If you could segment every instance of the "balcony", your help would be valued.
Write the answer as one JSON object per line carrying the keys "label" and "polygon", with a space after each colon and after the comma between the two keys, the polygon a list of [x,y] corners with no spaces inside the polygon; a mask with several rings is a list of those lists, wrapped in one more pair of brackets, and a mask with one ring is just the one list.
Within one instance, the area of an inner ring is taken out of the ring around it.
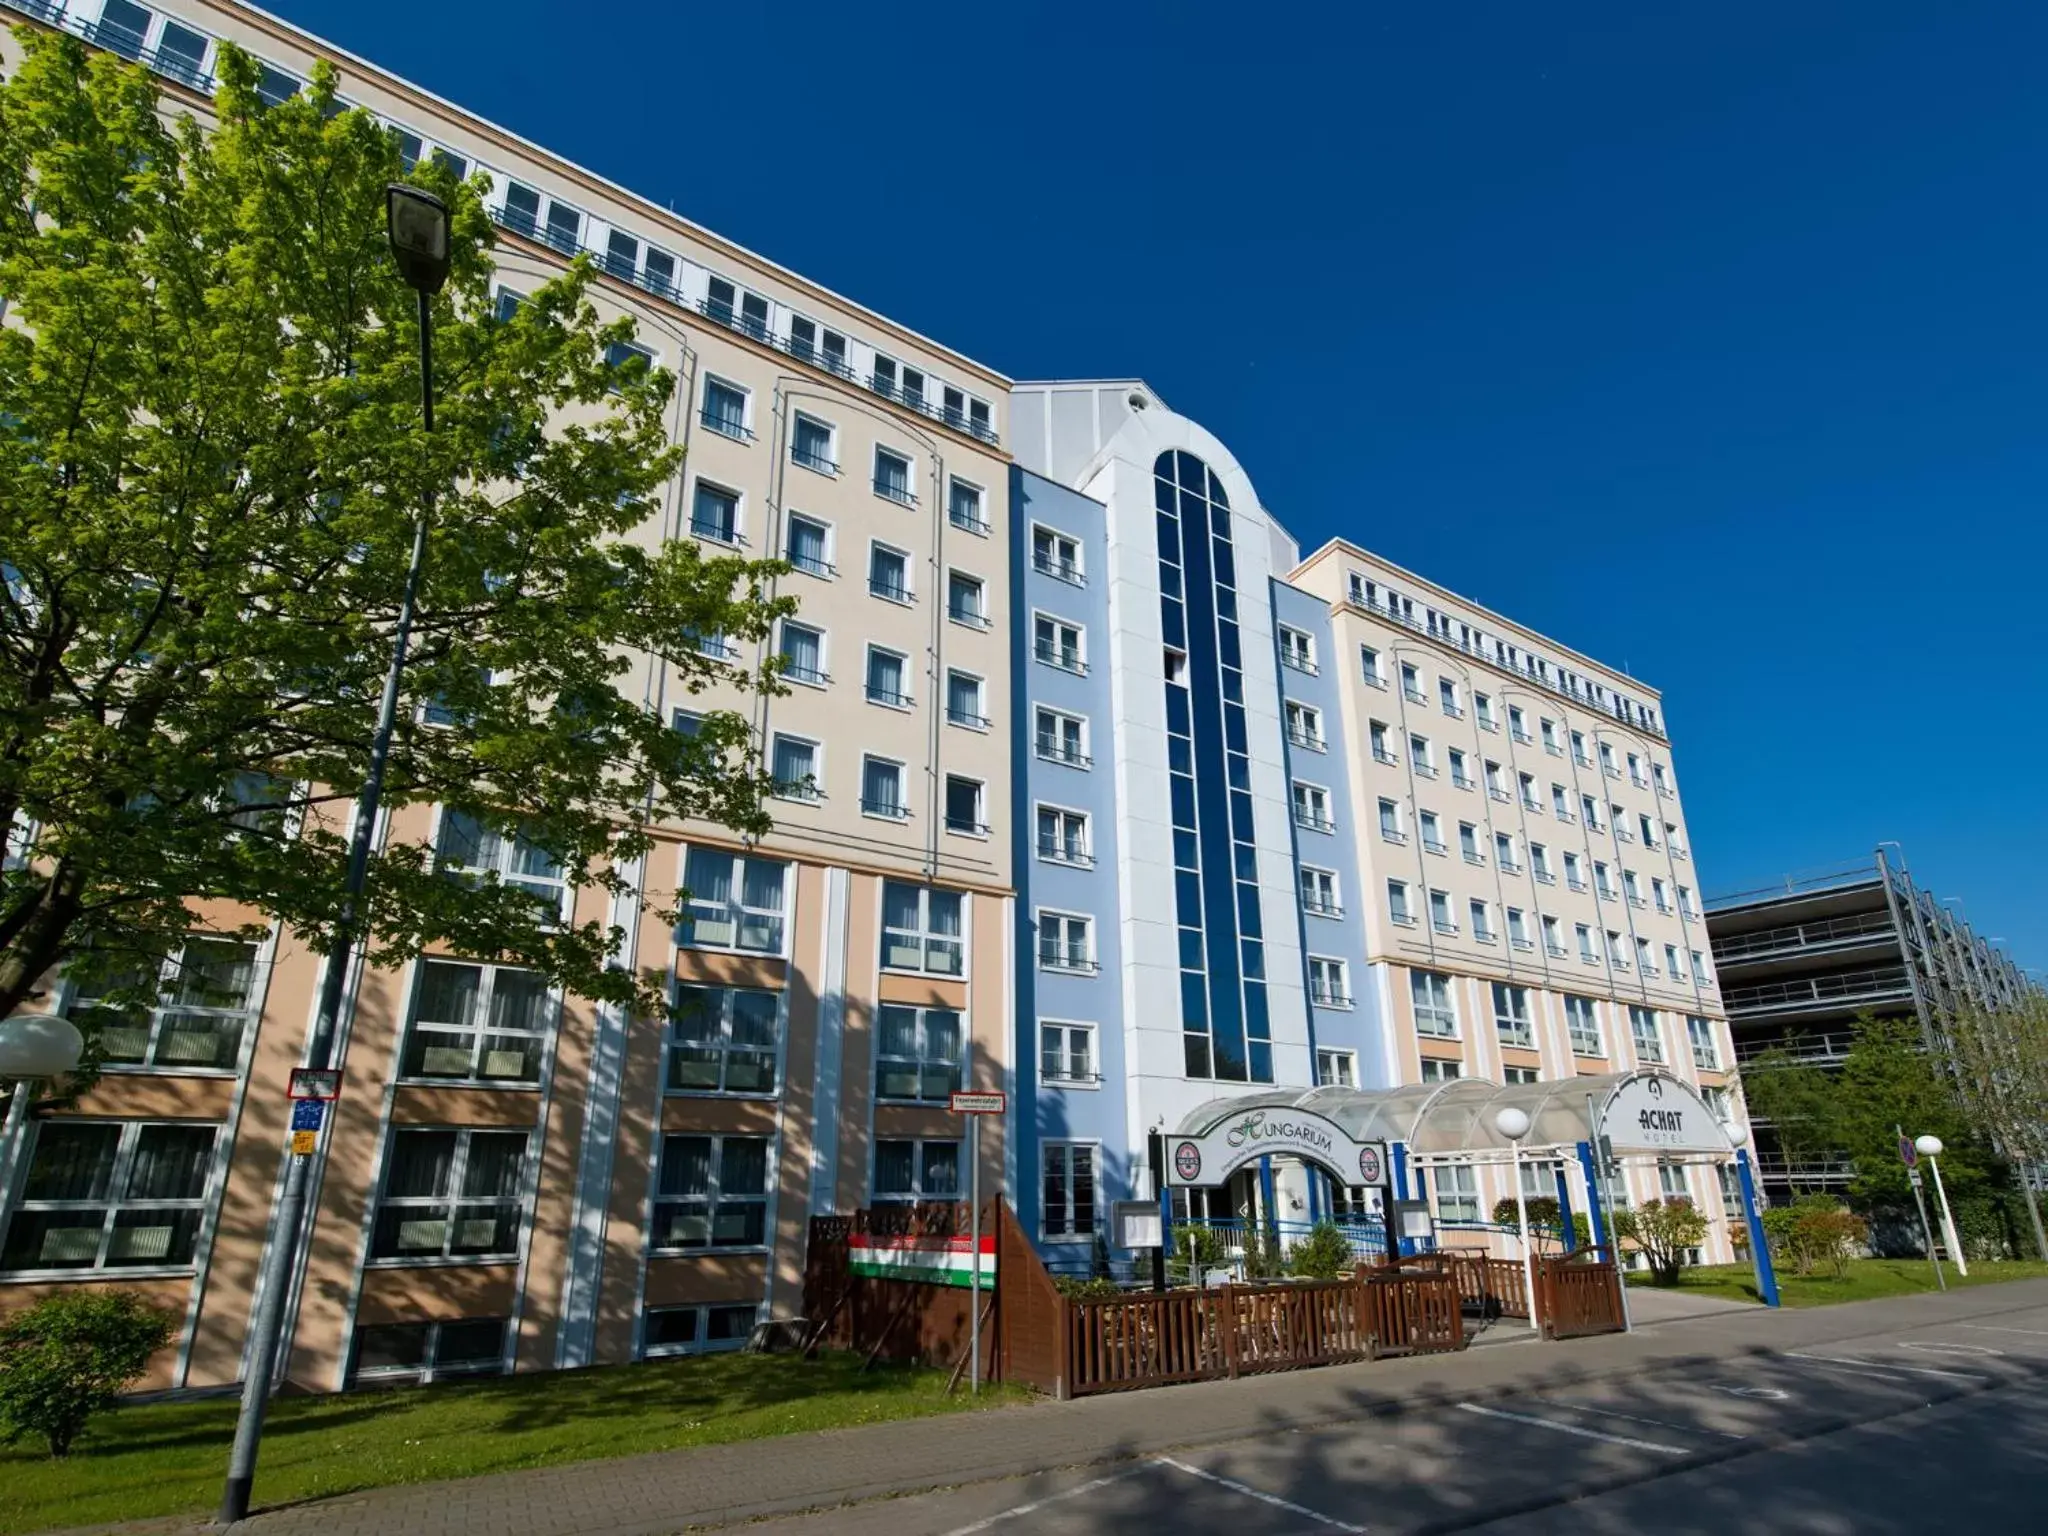
{"label": "balcony", "polygon": [[900,800],[862,797],[861,806],[863,814],[884,819],[898,821],[907,821],[910,815],[909,808]]}
{"label": "balcony", "polygon": [[977,512],[963,508],[955,508],[948,513],[951,526],[986,538],[992,531],[992,525]]}
{"label": "balcony", "polygon": [[729,547],[738,547],[741,541],[734,527],[729,523],[711,519],[693,517],[690,523],[690,531],[693,536]]}
{"label": "balcony", "polygon": [[1849,1009],[1872,1003],[1910,999],[1912,992],[1909,973],[1903,965],[1833,976],[1789,981],[1725,990],[1722,998],[1731,1015],[1812,1012]]}
{"label": "balcony", "polygon": [[1715,954],[1724,967],[1732,962],[1759,959],[1818,948],[1853,948],[1856,941],[1879,938],[1894,939],[1897,935],[1888,912],[1875,912],[1786,926],[1718,938],[1714,945]]}

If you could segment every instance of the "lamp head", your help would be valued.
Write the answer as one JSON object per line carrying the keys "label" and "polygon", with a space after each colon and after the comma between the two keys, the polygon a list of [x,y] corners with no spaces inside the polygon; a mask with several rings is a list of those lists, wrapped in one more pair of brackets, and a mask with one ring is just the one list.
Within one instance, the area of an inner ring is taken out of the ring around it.
{"label": "lamp head", "polygon": [[1931,1134],[1917,1137],[1914,1144],[1916,1149],[1921,1155],[1931,1157],[1939,1156],[1944,1150],[1944,1144],[1940,1138]]}
{"label": "lamp head", "polygon": [[1724,1131],[1732,1147],[1739,1149],[1748,1143],[1750,1136],[1747,1126],[1737,1123],[1724,1125]]}
{"label": "lamp head", "polygon": [[42,1079],[62,1076],[76,1069],[83,1047],[83,1037],[75,1026],[64,1018],[49,1014],[28,1014],[0,1020],[0,1079]]}
{"label": "lamp head", "polygon": [[426,295],[440,291],[448,275],[450,262],[450,219],[448,207],[436,195],[402,183],[392,183],[387,186],[387,234],[394,257],[405,283]]}
{"label": "lamp head", "polygon": [[1519,1142],[1530,1133],[1531,1121],[1527,1113],[1518,1107],[1508,1106],[1499,1110],[1494,1117],[1495,1126],[1501,1135],[1512,1142]]}

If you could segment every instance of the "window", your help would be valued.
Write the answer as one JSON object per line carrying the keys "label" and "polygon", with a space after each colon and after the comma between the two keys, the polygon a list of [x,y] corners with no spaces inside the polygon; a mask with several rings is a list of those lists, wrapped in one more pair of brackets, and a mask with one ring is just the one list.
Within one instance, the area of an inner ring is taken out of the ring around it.
{"label": "window", "polygon": [[1295,821],[1298,825],[1311,830],[1330,833],[1335,828],[1330,816],[1328,791],[1321,786],[1295,781],[1292,785],[1292,797]]}
{"label": "window", "polygon": [[1420,1081],[1426,1084],[1440,1083],[1460,1079],[1462,1075],[1462,1065],[1460,1061],[1428,1057],[1423,1057],[1420,1063]]}
{"label": "window", "polygon": [[1640,891],[1639,881],[1634,871],[1624,869],[1622,873],[1623,889],[1627,901],[1633,907],[1642,908],[1644,904]]}
{"label": "window", "polygon": [[1520,706],[1510,705],[1508,709],[1508,716],[1511,736],[1515,741],[1526,744],[1532,742],[1533,738],[1528,731],[1524,712]]}
{"label": "window", "polygon": [[882,963],[886,968],[955,976],[963,973],[963,898],[960,893],[896,881],[885,881],[883,893],[883,938]]}
{"label": "window", "polygon": [[1469,904],[1469,914],[1473,936],[1476,941],[1489,943],[1493,942],[1496,936],[1491,925],[1491,908],[1489,903],[1480,899],[1470,899]]}
{"label": "window", "polygon": [[1403,695],[1411,702],[1424,704],[1425,700],[1421,685],[1419,670],[1414,663],[1402,662],[1400,668]]}
{"label": "window", "polygon": [[1556,722],[1548,717],[1540,719],[1539,730],[1541,742],[1545,751],[1553,755],[1562,755],[1562,749],[1559,740]]}
{"label": "window", "polygon": [[960,1014],[952,1010],[884,1004],[877,1009],[876,1092],[879,1099],[933,1102],[944,1102],[963,1085],[965,1045]]}
{"label": "window", "polygon": [[[1503,1066],[1502,1071],[1502,1082],[1508,1085],[1536,1083],[1539,1079],[1538,1068],[1522,1066]],[[1529,1182],[1532,1172],[1538,1169],[1540,1165],[1526,1161],[1523,1165],[1523,1173],[1525,1185]]]}
{"label": "window", "polygon": [[1559,820],[1568,824],[1575,822],[1576,818],[1569,805],[1567,789],[1563,785],[1553,783],[1551,787],[1553,813]]}
{"label": "window", "polygon": [[701,420],[706,428],[720,435],[740,441],[750,440],[753,435],[747,425],[749,410],[749,393],[745,389],[707,374]]}
{"label": "window", "polygon": [[155,1007],[117,1006],[104,1000],[108,994],[144,985],[146,972],[130,968],[82,983],[67,1011],[75,1022],[96,1024],[104,1062],[177,1071],[234,1070],[239,1063],[242,1043],[256,1017],[258,973],[256,945],[224,939],[192,939],[156,969]]}
{"label": "window", "polygon": [[1338,900],[1337,876],[1331,870],[1302,865],[1299,870],[1299,891],[1304,910],[1315,915],[1334,918],[1343,915]]}
{"label": "window", "polygon": [[983,710],[983,680],[980,676],[951,668],[947,675],[947,717],[950,724],[976,730],[988,730],[992,723]]}
{"label": "window", "polygon": [[1696,1067],[1709,1070],[1719,1070],[1721,1065],[1715,1031],[1712,1020],[1701,1016],[1687,1016],[1687,1031],[1693,1060]]}
{"label": "window", "polygon": [[961,1144],[958,1140],[878,1140],[876,1145],[872,1196],[876,1202],[906,1202],[954,1199],[962,1193]]}
{"label": "window", "polygon": [[1664,948],[1665,962],[1665,969],[1676,980],[1683,979],[1684,972],[1679,951],[1676,945],[1666,944]]}
{"label": "window", "polygon": [[1090,1240],[1095,1233],[1097,1196],[1096,1185],[1096,1149],[1092,1144],[1048,1142],[1041,1147],[1043,1232],[1047,1240]]}
{"label": "window", "polygon": [[948,617],[953,621],[976,629],[987,628],[989,622],[985,605],[985,584],[980,578],[958,571],[949,571],[948,576]]}
{"label": "window", "polygon": [[1346,1050],[1317,1050],[1317,1086],[1357,1087],[1356,1053]]}
{"label": "window", "polygon": [[893,708],[909,708],[913,702],[908,690],[908,658],[904,654],[877,646],[868,647],[865,683],[865,694],[867,701]]}
{"label": "window", "polygon": [[1688,919],[1697,919],[1699,914],[1693,900],[1693,893],[1689,887],[1681,885],[1677,889],[1677,905],[1682,916]]}
{"label": "window", "polygon": [[527,838],[524,829],[509,835],[485,826],[468,814],[449,810],[443,813],[437,849],[437,862],[440,873],[468,884],[495,881],[523,890],[548,910],[559,913],[567,896],[567,884],[561,864],[552,854]]}
{"label": "window", "polygon": [[1442,1221],[1476,1222],[1479,1218],[1479,1204],[1476,1180],[1476,1170],[1468,1165],[1446,1165],[1434,1170],[1438,1217]]}
{"label": "window", "polygon": [[910,461],[906,456],[878,446],[874,455],[873,489],[878,496],[904,506],[916,506],[917,499],[912,489]]}
{"label": "window", "polygon": [[1561,938],[1561,926],[1558,919],[1549,915],[1543,915],[1540,920],[1547,955],[1554,958],[1563,958],[1567,952]]}
{"label": "window", "polygon": [[421,958],[413,990],[400,1069],[402,1077],[465,1081],[538,1083],[548,1034],[554,1015],[554,1002],[545,979],[535,972],[515,968]]}
{"label": "window", "polygon": [[647,1311],[642,1355],[647,1358],[743,1349],[750,1341],[760,1313],[757,1302],[651,1307]]}
{"label": "window", "polygon": [[1384,764],[1397,764],[1398,760],[1389,746],[1389,729],[1384,723],[1372,720],[1369,724],[1369,736],[1372,753],[1375,760]]}
{"label": "window", "polygon": [[1649,782],[1644,774],[1642,760],[1638,754],[1631,752],[1626,757],[1629,777],[1632,783],[1640,788],[1649,788]]}
{"label": "window", "polygon": [[838,332],[820,327],[807,317],[792,316],[790,320],[788,350],[793,355],[848,380],[855,376],[846,361],[847,344],[844,336]]}
{"label": "window", "polygon": [[525,1131],[444,1128],[424,1129],[394,1129],[372,1236],[371,1259],[392,1260],[509,1256],[517,1253],[521,1196],[528,1137]]}
{"label": "window", "polygon": [[781,626],[780,656],[783,662],[781,676],[787,680],[804,686],[823,687],[830,683],[829,674],[824,670],[825,650],[825,637],[823,632],[811,626],[785,619]]}
{"label": "window", "polygon": [[1654,947],[1648,939],[1637,936],[1635,940],[1637,966],[1644,976],[1655,977],[1658,973],[1654,957]]}
{"label": "window", "polygon": [[1575,929],[1580,957],[1584,963],[1598,965],[1599,955],[1594,942],[1591,926],[1584,924],[1576,924]]}
{"label": "window", "polygon": [[1041,1078],[1047,1084],[1090,1085],[1100,1081],[1096,1065],[1096,1028],[1095,1024],[1040,1021],[1040,1056]]}
{"label": "window", "polygon": [[1083,632],[1080,627],[1044,614],[1036,614],[1034,618],[1034,655],[1038,661],[1081,675],[1086,672]]}
{"label": "window", "polygon": [[739,543],[739,497],[736,493],[700,480],[696,485],[691,520],[691,532],[698,537],[721,544],[732,545]]}
{"label": "window", "polygon": [[885,397],[899,399],[919,411],[924,410],[926,379],[921,371],[907,365],[900,365],[893,359],[877,352],[875,358],[874,369],[869,382],[872,389]]}
{"label": "window", "polygon": [[1032,531],[1032,566],[1037,572],[1077,586],[1083,583],[1080,541],[1066,534],[1040,525],[1034,525]]}
{"label": "window", "polygon": [[831,535],[828,525],[801,514],[791,514],[788,520],[785,556],[791,565],[810,574],[829,578],[836,574],[830,555]]}
{"label": "window", "polygon": [[666,1086],[670,1092],[772,1095],[776,1089],[777,1056],[780,1038],[780,994],[768,990],[677,984],[671,1005]]}
{"label": "window", "polygon": [[1494,839],[1496,864],[1503,873],[1515,874],[1520,872],[1521,866],[1517,857],[1514,836],[1506,833],[1496,833]]}
{"label": "window", "polygon": [[1039,758],[1084,768],[1091,766],[1091,760],[1086,752],[1086,722],[1081,718],[1039,706],[1035,714],[1034,730],[1035,750]]}
{"label": "window", "polygon": [[1415,1027],[1419,1034],[1442,1038],[1456,1038],[1458,1031],[1450,977],[1444,974],[1423,970],[1412,970],[1410,974],[1411,996],[1415,1017]]}
{"label": "window", "polygon": [[1506,926],[1511,945],[1516,949],[1526,951],[1533,948],[1533,943],[1530,937],[1525,912],[1518,907],[1507,907],[1506,912]]}
{"label": "window", "polygon": [[1452,913],[1450,896],[1448,892],[1432,888],[1429,892],[1430,911],[1432,926],[1437,933],[1454,936],[1458,928]]}
{"label": "window", "polygon": [[[1402,806],[1393,799],[1383,797],[1378,800],[1379,823],[1380,833],[1383,839],[1396,844],[1405,843],[1406,835],[1402,827]],[[1435,820],[1432,814],[1431,823]]]}
{"label": "window", "polygon": [[1483,729],[1493,731],[1497,729],[1497,721],[1491,696],[1484,693],[1474,693],[1474,707],[1477,724]]}
{"label": "window", "polygon": [[1282,664],[1313,675],[1318,669],[1315,658],[1313,637],[1307,633],[1283,624],[1277,627]]}
{"label": "window", "polygon": [[1716,1164],[1716,1169],[1724,1218],[1732,1223],[1746,1220],[1746,1211],[1742,1195],[1740,1173],[1739,1169],[1732,1163]]}
{"label": "window", "polygon": [[1487,791],[1490,797],[1505,803],[1510,798],[1505,786],[1505,781],[1501,765],[1491,760],[1486,760],[1483,766],[1483,770]]}
{"label": "window", "polygon": [[768,1138],[729,1135],[673,1134],[663,1136],[650,1242],[656,1251],[679,1251],[758,1248],[765,1245],[770,1143]]}
{"label": "window", "polygon": [[1042,969],[1092,973],[1096,968],[1092,947],[1092,922],[1088,916],[1054,912],[1039,912],[1037,925],[1038,959]]}
{"label": "window", "polygon": [[1457,748],[1450,748],[1447,753],[1450,778],[1454,787],[1461,789],[1473,789],[1474,785],[1468,771],[1468,759],[1465,752]]}
{"label": "window", "polygon": [[1541,807],[1536,788],[1536,780],[1533,774],[1523,772],[1518,775],[1520,791],[1521,804],[1527,810],[1540,812]]}
{"label": "window", "polygon": [[1670,898],[1670,890],[1667,882],[1660,877],[1652,877],[1651,884],[1653,901],[1659,912],[1668,914],[1673,911]]}
{"label": "window", "polygon": [[1534,1043],[1530,1019],[1528,991],[1526,987],[1494,982],[1491,987],[1495,1022],[1501,1044],[1532,1048]]}
{"label": "window", "polygon": [[1691,970],[1694,982],[1705,986],[1709,981],[1709,977],[1703,954],[1698,950],[1689,950]]}
{"label": "window", "polygon": [[1630,963],[1624,949],[1624,942],[1622,934],[1615,930],[1606,930],[1607,954],[1610,964],[1616,968],[1624,970],[1629,969]]}
{"label": "window", "polygon": [[1369,646],[1361,645],[1360,649],[1362,680],[1369,685],[1380,688],[1386,688],[1386,680],[1381,667],[1380,654],[1377,650]]}
{"label": "window", "polygon": [[0,1252],[0,1272],[182,1268],[192,1264],[214,1160],[216,1126],[206,1125],[94,1122],[52,1118],[33,1124],[34,1145]]}
{"label": "window", "polygon": [[1464,712],[1460,699],[1458,686],[1452,679],[1440,678],[1439,683],[1440,706],[1444,714],[1453,718],[1463,718]]}
{"label": "window", "polygon": [[1581,809],[1586,825],[1590,831],[1596,832],[1605,830],[1600,803],[1593,796],[1581,794]]}
{"label": "window", "polygon": [[881,544],[872,544],[870,548],[869,589],[871,594],[897,603],[908,603],[913,599],[909,583],[909,560],[906,552]]}
{"label": "window", "polygon": [[423,1385],[448,1379],[502,1374],[506,1368],[506,1319],[465,1319],[434,1322],[366,1325],[354,1330],[348,1379],[350,1385]]}
{"label": "window", "polygon": [[1459,822],[1459,838],[1461,853],[1467,863],[1479,865],[1484,864],[1484,857],[1479,848],[1477,826],[1469,822]]}
{"label": "window", "polygon": [[1634,842],[1634,835],[1629,826],[1626,810],[1618,805],[1610,804],[1608,808],[1611,817],[1615,835],[1621,842]]}
{"label": "window", "polygon": [[1660,1194],[1665,1201],[1681,1201],[1692,1204],[1692,1196],[1684,1167],[1680,1164],[1660,1162],[1658,1166]]}
{"label": "window", "polygon": [[983,510],[984,495],[981,487],[956,478],[950,478],[948,484],[948,519],[952,526],[984,537],[992,530]]}
{"label": "window", "polygon": [[777,955],[783,952],[785,899],[788,865],[783,861],[736,855],[727,850],[692,845],[688,850],[684,862],[685,909],[679,942],[692,947],[726,949]]}
{"label": "window", "polygon": [[1654,849],[1660,846],[1656,822],[1649,816],[1639,814],[1637,818],[1643,843],[1648,847]]}
{"label": "window", "polygon": [[1294,745],[1317,751],[1325,750],[1322,718],[1319,709],[1288,700],[1284,706],[1287,737]]}
{"label": "window", "polygon": [[1629,1008],[1631,1040],[1640,1063],[1661,1064],[1665,1059],[1663,1046],[1655,1010],[1632,1004]]}
{"label": "window", "polygon": [[818,769],[819,745],[811,740],[779,732],[773,738],[770,761],[771,791],[777,798],[801,802],[815,802],[821,798]]}
{"label": "window", "polygon": [[1574,762],[1581,766],[1592,767],[1591,760],[1587,752],[1585,735],[1577,730],[1571,730],[1569,734],[1571,753]]}
{"label": "window", "polygon": [[1687,856],[1678,825],[1667,821],[1664,825],[1665,841],[1673,858],[1683,858]]}
{"label": "window", "polygon": [[1390,879],[1387,884],[1390,920],[1397,925],[1412,926],[1416,920],[1409,901],[1409,888],[1406,882]]}
{"label": "window", "polygon": [[1410,732],[1409,741],[1411,763],[1414,771],[1421,776],[1433,778],[1436,776],[1429,740],[1424,737]]}
{"label": "window", "polygon": [[1601,899],[1610,901],[1616,898],[1609,867],[1604,861],[1595,860],[1593,866],[1595,887],[1598,895]]}
{"label": "window", "polygon": [[797,412],[794,421],[791,442],[791,458],[798,465],[825,475],[835,475],[838,469],[834,429],[826,423]]}
{"label": "window", "polygon": [[615,394],[620,386],[618,380],[644,374],[653,367],[654,355],[647,349],[629,342],[612,342],[606,349],[606,363],[617,377],[608,387]]}
{"label": "window", "polygon": [[1541,884],[1555,884],[1555,877],[1550,861],[1547,845],[1532,842],[1529,846],[1531,869],[1533,878]]}
{"label": "window", "polygon": [[1090,849],[1088,817],[1085,813],[1064,808],[1039,805],[1036,815],[1037,850],[1040,858],[1053,862],[1086,867],[1094,864]]}
{"label": "window", "polygon": [[1575,1054],[1596,1057],[1605,1056],[1595,1002],[1589,998],[1567,994],[1563,999],[1570,1045]]}
{"label": "window", "polygon": [[1311,1001],[1319,1006],[1339,1008],[1351,1008],[1353,1002],[1348,983],[1348,970],[1344,960],[1312,956],[1307,959]]}
{"label": "window", "polygon": [[898,821],[907,820],[910,813],[904,794],[904,772],[902,763],[877,757],[863,757],[861,801],[863,815]]}
{"label": "window", "polygon": [[1567,851],[1563,855],[1563,865],[1566,882],[1569,888],[1575,891],[1583,892],[1588,888],[1584,877],[1582,857],[1574,852]]}
{"label": "window", "polygon": [[949,832],[985,837],[989,831],[984,805],[985,787],[982,781],[949,773],[945,780],[944,801],[945,827]]}

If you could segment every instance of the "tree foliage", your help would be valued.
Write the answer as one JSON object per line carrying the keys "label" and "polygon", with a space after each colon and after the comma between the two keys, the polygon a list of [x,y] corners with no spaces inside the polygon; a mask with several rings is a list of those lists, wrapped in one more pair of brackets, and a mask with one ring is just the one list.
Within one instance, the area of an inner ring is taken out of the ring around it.
{"label": "tree foliage", "polygon": [[94,1415],[116,1406],[120,1393],[143,1375],[151,1356],[175,1338],[178,1325],[174,1315],[151,1306],[133,1291],[84,1290],[57,1291],[0,1323],[0,1437],[10,1444],[26,1435],[42,1435],[53,1458],[67,1456],[77,1436]]}
{"label": "tree foliage", "polygon": [[1633,1241],[1644,1255],[1656,1285],[1675,1285],[1691,1250],[1704,1241],[1710,1227],[1707,1219],[1688,1198],[1678,1197],[1648,1201],[1639,1207],[1619,1209],[1613,1214],[1617,1238]]}
{"label": "tree foliage", "polygon": [[[332,68],[322,65],[303,95],[266,109],[248,56],[222,49],[217,124],[165,120],[148,74],[59,36],[22,30],[25,59],[0,96],[0,482],[0,826],[34,826],[33,858],[0,881],[0,1016],[30,1000],[55,965],[123,971],[169,952],[207,911],[254,910],[317,945],[334,929],[352,798],[361,786],[418,508],[439,496],[386,806],[438,803],[560,860],[573,882],[617,891],[654,818],[694,816],[758,834],[765,786],[740,713],[714,709],[693,735],[669,728],[667,710],[705,687],[774,688],[772,672],[700,654],[696,636],[758,641],[786,605],[771,596],[778,565],[713,557],[658,530],[680,463],[666,426],[673,378],[619,347],[632,326],[599,319],[587,257],[499,318],[490,291],[492,232],[479,189],[424,161],[408,174],[452,207],[452,277],[433,305],[435,431],[423,430],[416,296],[399,282],[384,236],[385,184],[406,175],[393,137],[362,110],[337,111]],[[382,959],[402,959],[432,941],[533,966],[584,995],[624,1000],[640,982],[605,966],[617,936],[602,923],[560,923],[515,884],[442,878],[433,849],[392,841],[370,866],[369,923]]]}
{"label": "tree foliage", "polygon": [[1306,1237],[1289,1248],[1286,1257],[1287,1272],[1295,1277],[1332,1279],[1350,1273],[1357,1264],[1350,1240],[1334,1221],[1324,1220],[1316,1223]]}
{"label": "tree foliage", "polygon": [[1816,1194],[1801,1197],[1790,1205],[1768,1208],[1760,1214],[1774,1260],[1790,1264],[1797,1275],[1806,1276],[1824,1268],[1836,1279],[1846,1274],[1848,1265],[1868,1243],[1868,1229],[1863,1220],[1831,1197]]}

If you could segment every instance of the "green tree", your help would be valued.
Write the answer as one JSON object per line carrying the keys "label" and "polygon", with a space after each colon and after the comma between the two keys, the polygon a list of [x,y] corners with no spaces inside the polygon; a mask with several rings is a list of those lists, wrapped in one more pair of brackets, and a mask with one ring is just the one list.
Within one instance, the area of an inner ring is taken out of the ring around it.
{"label": "green tree", "polygon": [[1298,1277],[1331,1279],[1350,1273],[1356,1264],[1350,1241],[1334,1221],[1324,1220],[1315,1224],[1306,1237],[1289,1248],[1286,1258],[1287,1272]]}
{"label": "green tree", "polygon": [[26,1435],[42,1435],[52,1457],[65,1457],[91,1416],[116,1406],[120,1393],[143,1375],[150,1358],[177,1334],[177,1318],[128,1291],[73,1290],[56,1292],[0,1323],[0,1437],[10,1444]]}
{"label": "green tree", "polygon": [[1614,1222],[1618,1238],[1633,1240],[1643,1252],[1656,1285],[1675,1285],[1690,1251],[1705,1240],[1710,1223],[1688,1198],[1646,1201],[1642,1206],[1615,1211]]}
{"label": "green tree", "polygon": [[[772,596],[779,565],[715,557],[656,531],[680,463],[665,426],[673,379],[623,344],[631,323],[600,321],[586,258],[500,317],[490,301],[492,231],[476,186],[424,162],[410,174],[452,206],[452,277],[434,304],[436,430],[422,430],[415,295],[398,281],[384,238],[384,186],[403,175],[395,140],[364,111],[340,111],[326,64],[299,98],[264,108],[248,56],[222,49],[216,124],[166,120],[148,74],[61,37],[21,29],[25,59],[0,92],[0,331],[0,827],[34,825],[34,858],[0,881],[0,1016],[32,1000],[54,966],[141,973],[196,927],[195,902],[239,903],[323,947],[336,919],[350,802],[361,785],[417,512],[431,486],[440,497],[385,804],[446,804],[455,832],[517,833],[579,886],[619,891],[656,818],[701,817],[749,834],[765,830],[762,776],[738,711],[710,710],[693,735],[669,728],[664,709],[713,685],[773,690],[773,672],[701,654],[695,636],[758,641],[788,605]],[[606,968],[617,936],[604,923],[561,923],[515,883],[443,878],[434,849],[393,841],[371,864],[368,929],[388,962],[435,942],[532,966],[587,997],[651,999],[651,982]]]}

